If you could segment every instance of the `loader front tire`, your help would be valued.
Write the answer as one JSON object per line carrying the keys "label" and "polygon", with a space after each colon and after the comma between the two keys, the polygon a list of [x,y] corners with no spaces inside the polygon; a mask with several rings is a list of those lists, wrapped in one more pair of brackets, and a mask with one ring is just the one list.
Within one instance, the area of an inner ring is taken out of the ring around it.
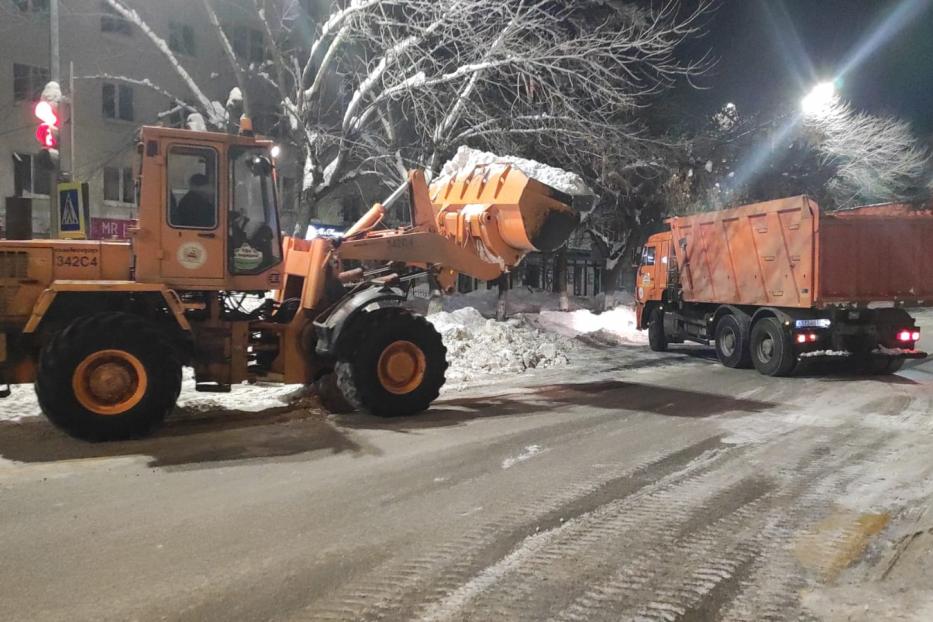
{"label": "loader front tire", "polygon": [[355,409],[353,405],[349,403],[341,391],[338,385],[336,373],[331,372],[318,379],[315,383],[315,388],[321,405],[329,412],[333,414],[344,414],[353,412]]}
{"label": "loader front tire", "polygon": [[347,344],[339,354],[336,367],[337,385],[348,402],[360,410],[381,417],[394,417],[411,415],[425,411],[437,397],[444,383],[447,366],[446,350],[440,335],[424,317],[414,315],[400,308],[383,308],[368,313],[354,325],[354,334],[347,339]]}
{"label": "loader front tire", "polygon": [[173,409],[180,392],[182,367],[162,332],[153,324],[131,314],[114,312],[97,314],[79,319],[54,336],[41,353],[35,388],[40,406],[51,422],[71,436],[87,441],[111,441],[142,437],[153,431]]}

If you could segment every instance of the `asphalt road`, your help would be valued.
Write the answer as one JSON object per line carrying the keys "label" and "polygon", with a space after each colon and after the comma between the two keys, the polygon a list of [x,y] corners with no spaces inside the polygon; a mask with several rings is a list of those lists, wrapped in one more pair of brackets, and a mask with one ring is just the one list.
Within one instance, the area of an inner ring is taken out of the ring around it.
{"label": "asphalt road", "polygon": [[90,446],[63,437],[40,418],[0,423],[0,620],[600,620],[931,619],[926,510],[933,488],[933,362],[913,367],[896,376],[872,378],[841,374],[778,380],[721,368],[702,349],[657,356],[637,348],[597,350],[576,369],[496,381],[466,393],[446,395],[426,416],[390,421],[358,416],[327,417],[311,409],[282,409],[265,414],[211,413],[176,419],[156,438],[129,443]]}

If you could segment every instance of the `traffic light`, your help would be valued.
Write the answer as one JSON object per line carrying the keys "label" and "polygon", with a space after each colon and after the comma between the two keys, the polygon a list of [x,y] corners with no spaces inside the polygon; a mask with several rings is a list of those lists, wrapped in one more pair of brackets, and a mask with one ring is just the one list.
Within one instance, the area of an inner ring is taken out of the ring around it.
{"label": "traffic light", "polygon": [[42,122],[37,128],[35,136],[40,145],[45,149],[51,149],[53,150],[58,148],[58,138],[60,123],[58,116],[57,105],[45,100],[41,100],[36,105],[34,111],[35,117]]}

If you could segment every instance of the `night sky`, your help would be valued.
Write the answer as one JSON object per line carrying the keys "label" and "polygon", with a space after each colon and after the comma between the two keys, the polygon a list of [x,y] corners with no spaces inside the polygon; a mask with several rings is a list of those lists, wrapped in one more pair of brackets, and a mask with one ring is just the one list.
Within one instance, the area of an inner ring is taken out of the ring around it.
{"label": "night sky", "polygon": [[691,46],[691,52],[710,48],[719,65],[702,82],[711,89],[695,96],[699,113],[714,110],[728,101],[735,102],[740,112],[796,104],[811,85],[821,79],[834,78],[839,70],[862,52],[864,59],[846,72],[841,81],[841,94],[859,109],[876,113],[891,113],[911,121],[920,136],[933,136],[933,0],[720,0],[720,7],[710,20],[710,35]]}

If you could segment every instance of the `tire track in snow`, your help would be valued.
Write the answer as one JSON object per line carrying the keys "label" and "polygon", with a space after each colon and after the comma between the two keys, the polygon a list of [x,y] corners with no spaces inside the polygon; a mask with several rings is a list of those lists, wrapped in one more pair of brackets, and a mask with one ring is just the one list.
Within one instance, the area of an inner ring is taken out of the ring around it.
{"label": "tire track in snow", "polygon": [[716,436],[682,449],[653,456],[636,465],[607,469],[594,478],[593,469],[581,469],[578,474],[580,482],[531,501],[483,523],[454,541],[440,545],[430,553],[408,561],[395,561],[384,564],[351,583],[348,588],[328,603],[317,603],[297,619],[345,620],[349,614],[356,620],[395,619],[409,615],[427,603],[437,602],[459,588],[476,575],[504,558],[524,540],[539,533],[545,533],[576,517],[593,511],[614,500],[634,494],[669,478],[674,481],[695,475],[697,471],[708,469],[725,452],[737,451],[736,446],[724,446]]}

